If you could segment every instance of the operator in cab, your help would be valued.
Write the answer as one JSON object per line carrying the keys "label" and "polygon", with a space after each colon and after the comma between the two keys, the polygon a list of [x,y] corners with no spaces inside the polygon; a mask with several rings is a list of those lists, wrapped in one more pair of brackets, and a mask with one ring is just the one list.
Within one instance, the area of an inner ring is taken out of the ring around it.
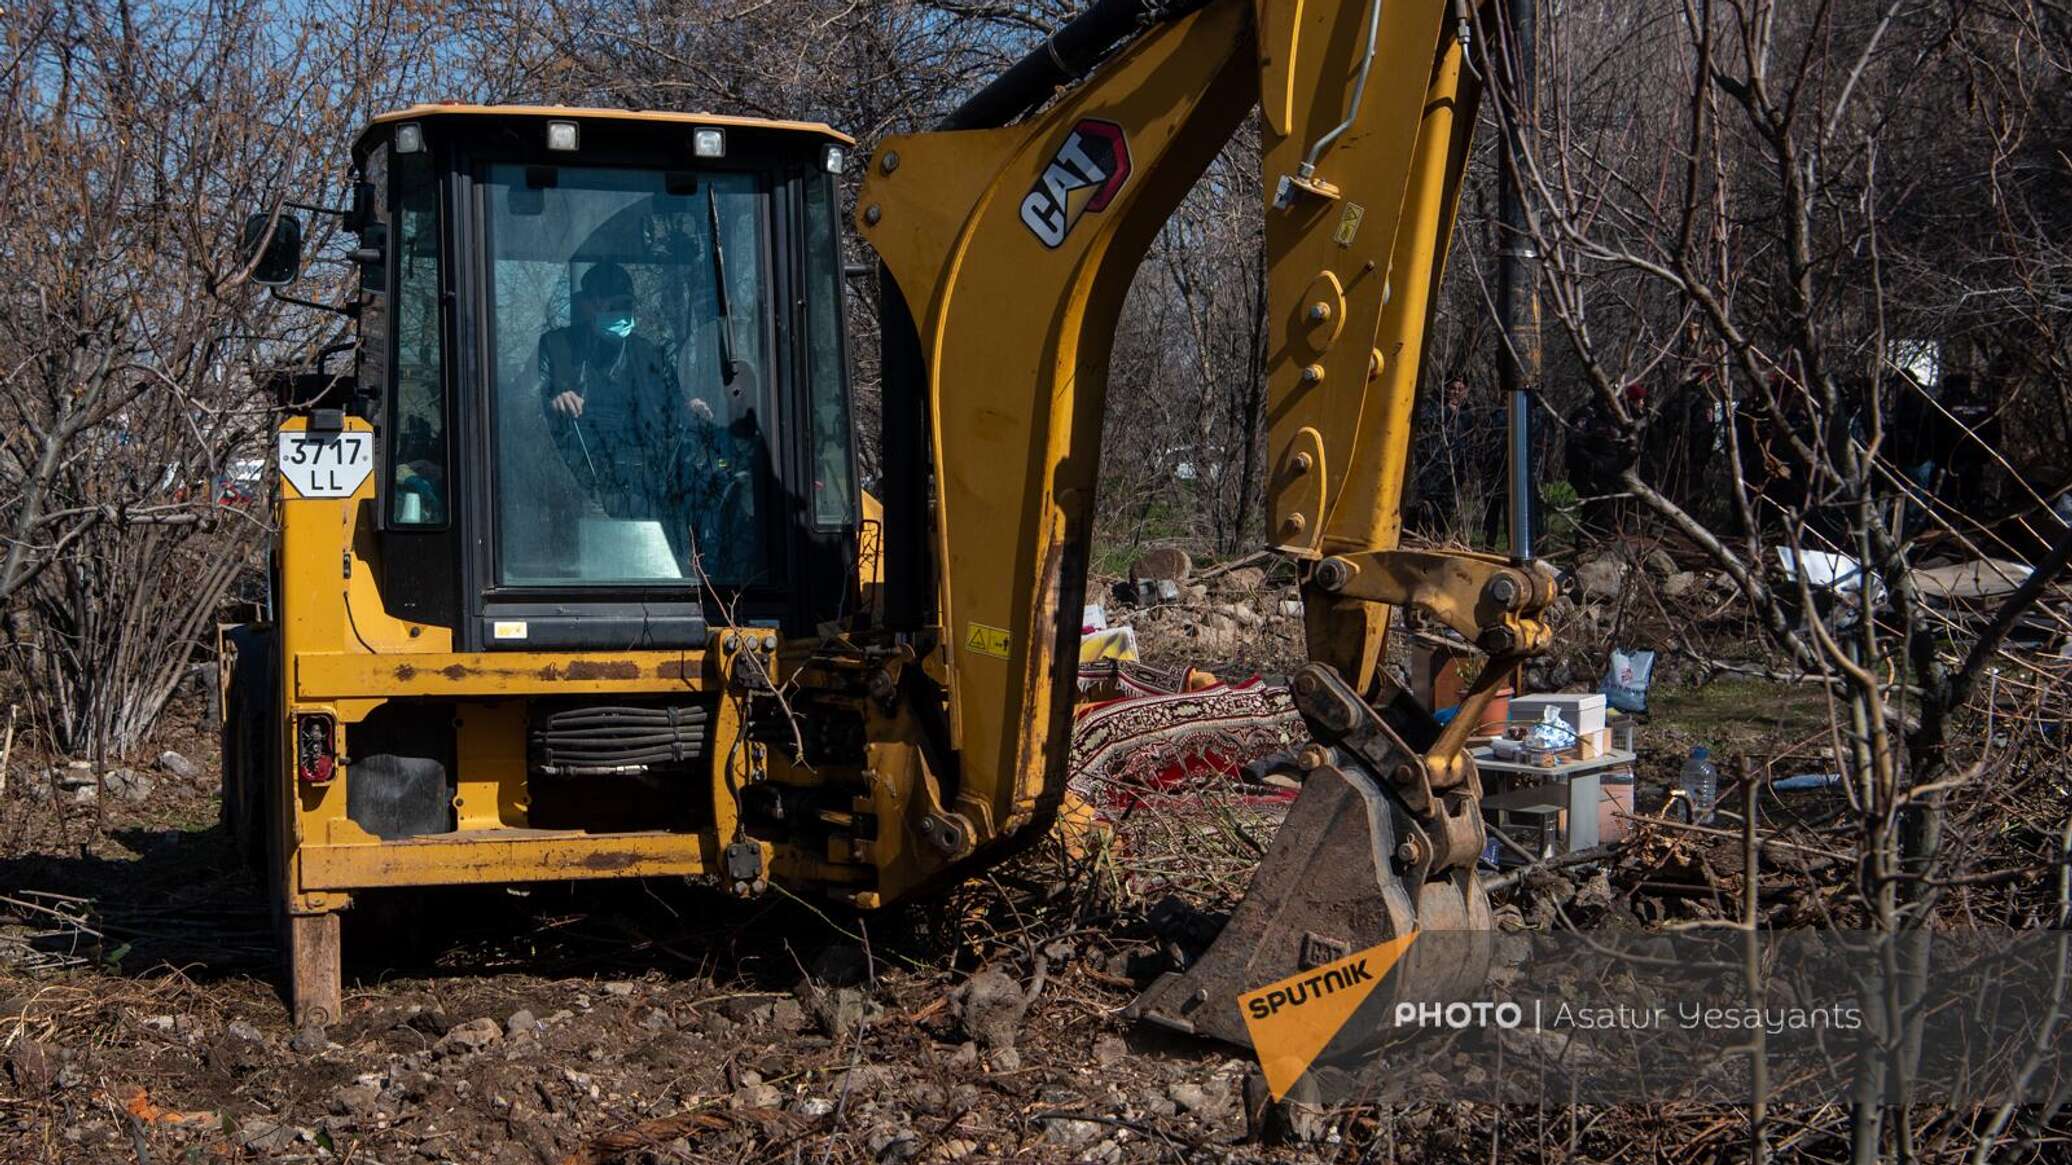
{"label": "operator in cab", "polygon": [[613,519],[660,521],[680,559],[731,481],[723,434],[706,402],[685,392],[664,348],[641,334],[634,280],[623,265],[605,260],[585,270],[571,299],[571,324],[544,332],[539,341],[537,359],[540,400],[558,453],[592,503]]}
{"label": "operator in cab", "polygon": [[538,374],[543,403],[562,458],[607,514],[619,518],[650,518],[656,483],[673,479],[678,456],[695,451],[685,446],[711,445],[710,407],[688,398],[660,347],[639,334],[633,278],[621,264],[601,261],[586,270],[572,299],[572,324],[543,333],[538,346]]}

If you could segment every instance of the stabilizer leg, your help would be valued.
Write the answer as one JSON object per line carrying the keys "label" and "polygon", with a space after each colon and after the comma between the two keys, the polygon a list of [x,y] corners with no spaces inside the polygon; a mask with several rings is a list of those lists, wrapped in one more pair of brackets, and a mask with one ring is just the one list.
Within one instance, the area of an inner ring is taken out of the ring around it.
{"label": "stabilizer leg", "polygon": [[340,918],[334,911],[320,914],[298,914],[289,916],[287,931],[288,976],[292,1015],[297,1028],[330,1026],[338,1021],[342,1013],[342,986]]}

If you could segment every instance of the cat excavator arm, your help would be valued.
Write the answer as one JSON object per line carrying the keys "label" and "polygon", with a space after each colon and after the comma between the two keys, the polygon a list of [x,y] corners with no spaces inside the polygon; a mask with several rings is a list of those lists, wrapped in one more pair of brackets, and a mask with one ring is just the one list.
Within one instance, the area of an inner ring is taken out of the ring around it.
{"label": "cat excavator arm", "polygon": [[[1501,679],[1549,639],[1539,615],[1555,593],[1545,567],[1486,555],[1399,549],[1401,503],[1422,347],[1452,228],[1480,87],[1464,63],[1467,23],[1451,0],[1220,0],[1171,6],[1140,0],[1102,0],[931,132],[889,137],[876,150],[857,201],[856,226],[883,263],[887,616],[918,647],[919,675],[901,689],[936,727],[941,807],[927,835],[955,864],[1049,820],[1063,797],[1103,415],[1111,385],[1108,357],[1126,294],[1150,243],[1248,116],[1259,117],[1267,299],[1267,543],[1302,563],[1309,665],[1293,678],[1296,700],[1317,743],[1303,752],[1306,785],[1222,938],[1195,965],[1156,984],[1135,1007],[1155,1022],[1244,1043],[1237,993],[1411,930],[1487,930],[1489,911],[1473,871],[1483,843],[1475,768],[1463,745]],[[1380,666],[1392,609],[1419,607],[1489,651],[1489,661],[1446,731],[1394,687]],[[1472,957],[1425,971],[1424,991],[1482,979]]]}

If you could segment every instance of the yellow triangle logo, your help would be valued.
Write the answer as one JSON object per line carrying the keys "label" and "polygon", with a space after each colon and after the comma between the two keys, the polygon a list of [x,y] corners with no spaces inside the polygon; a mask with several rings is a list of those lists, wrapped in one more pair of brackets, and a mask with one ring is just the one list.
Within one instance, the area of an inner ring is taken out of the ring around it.
{"label": "yellow triangle logo", "polygon": [[1270,1091],[1276,1100],[1283,1098],[1396,963],[1417,935],[1412,933],[1275,982],[1238,997],[1238,1003],[1259,1058]]}

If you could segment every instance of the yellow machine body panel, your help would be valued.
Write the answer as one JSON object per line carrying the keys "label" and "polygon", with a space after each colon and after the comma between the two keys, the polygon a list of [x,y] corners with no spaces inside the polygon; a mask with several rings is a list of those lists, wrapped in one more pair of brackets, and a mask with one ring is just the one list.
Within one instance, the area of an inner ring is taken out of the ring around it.
{"label": "yellow machine body panel", "polygon": [[[1114,321],[1144,247],[1252,102],[1242,81],[1252,65],[1245,10],[1225,3],[1188,18],[1128,49],[1102,76],[1029,123],[999,130],[890,138],[881,145],[859,201],[859,229],[910,296],[932,378],[942,641],[953,733],[965,777],[957,805],[983,841],[1013,831],[1058,803],[1079,631],[1080,588],[1067,579],[1083,575]],[[1052,171],[1089,156],[1095,133],[1106,135],[1107,197],[1091,182],[1065,192],[1055,211],[1070,226],[1048,239],[1026,225],[1024,208]]]}
{"label": "yellow machine body panel", "polygon": [[[715,868],[718,838],[732,834],[732,796],[722,794],[731,778],[723,759],[736,752],[726,735],[711,749],[714,815],[709,828],[690,834],[637,831],[619,834],[529,828],[522,706],[526,698],[589,694],[713,690],[722,652],[452,652],[449,630],[390,616],[372,582],[379,575],[367,529],[375,489],[371,474],[347,497],[303,497],[283,474],[279,481],[281,699],[288,723],[307,715],[328,716],[347,734],[385,701],[432,697],[456,701],[455,829],[451,834],[385,842],[355,825],[345,811],[354,771],[348,751],[324,784],[298,783],[281,826],[297,843],[284,852],[290,908],[319,911],[340,903],[336,895],[356,888],[623,876],[648,873],[701,874]],[[325,447],[373,433],[367,422],[349,418],[339,434],[309,435],[307,418],[289,418],[279,431],[285,440]],[[280,772],[296,773],[293,732],[284,735]]]}

